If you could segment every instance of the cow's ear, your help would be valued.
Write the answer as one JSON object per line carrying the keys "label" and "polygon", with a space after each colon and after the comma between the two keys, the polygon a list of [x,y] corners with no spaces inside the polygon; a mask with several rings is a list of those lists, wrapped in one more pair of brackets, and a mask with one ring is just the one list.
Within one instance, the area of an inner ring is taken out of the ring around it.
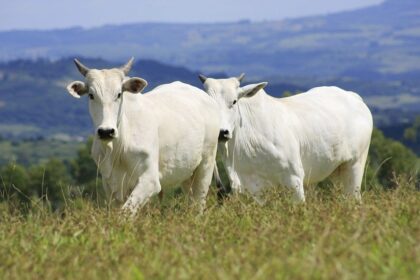
{"label": "cow's ear", "polygon": [[131,78],[126,80],[123,84],[123,91],[127,91],[133,93],[140,93],[148,84],[146,80],[140,78],[134,77],[136,78]]}
{"label": "cow's ear", "polygon": [[266,87],[268,83],[266,82],[261,82],[263,83],[248,85],[246,86],[241,88],[239,93],[238,98],[246,97],[250,97],[254,96],[257,92]]}
{"label": "cow's ear", "polygon": [[84,82],[78,81],[74,81],[67,86],[67,89],[70,94],[76,98],[80,98],[80,97],[88,92],[88,89]]}

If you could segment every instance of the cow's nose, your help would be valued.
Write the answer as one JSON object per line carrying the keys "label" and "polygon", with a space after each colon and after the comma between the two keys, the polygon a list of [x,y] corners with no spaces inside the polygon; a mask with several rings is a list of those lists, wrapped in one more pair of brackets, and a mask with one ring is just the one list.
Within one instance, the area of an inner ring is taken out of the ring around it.
{"label": "cow's nose", "polygon": [[221,129],[219,133],[219,141],[226,141],[230,139],[229,136],[230,132],[229,134],[229,130],[223,129]]}
{"label": "cow's nose", "polygon": [[112,139],[115,135],[115,129],[109,128],[99,128],[97,132],[100,139]]}

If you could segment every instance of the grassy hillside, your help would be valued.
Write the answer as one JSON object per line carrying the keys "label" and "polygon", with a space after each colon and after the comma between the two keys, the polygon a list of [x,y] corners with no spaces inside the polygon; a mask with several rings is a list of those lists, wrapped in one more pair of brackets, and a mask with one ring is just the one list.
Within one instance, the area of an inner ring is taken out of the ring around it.
{"label": "grassy hillside", "polygon": [[61,213],[52,213],[39,205],[25,214],[18,212],[11,202],[0,203],[0,275],[6,279],[38,278],[49,279],[71,279],[83,277],[90,279],[308,279],[420,279],[420,217],[419,213],[420,197],[412,184],[400,180],[399,187],[394,191],[371,190],[363,192],[363,205],[358,205],[343,199],[338,190],[308,189],[307,194],[308,200],[305,205],[293,206],[287,198],[290,194],[274,191],[267,194],[267,205],[261,206],[244,196],[233,198],[220,207],[211,195],[207,210],[203,215],[197,215],[193,208],[188,207],[184,196],[165,199],[163,205],[154,200],[131,222],[125,221],[114,208],[108,209],[79,199],[67,201],[67,208]]}

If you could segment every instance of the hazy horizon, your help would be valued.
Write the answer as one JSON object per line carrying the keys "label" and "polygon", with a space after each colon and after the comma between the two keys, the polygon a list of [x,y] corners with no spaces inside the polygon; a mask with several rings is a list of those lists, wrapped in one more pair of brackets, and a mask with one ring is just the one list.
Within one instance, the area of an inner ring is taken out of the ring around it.
{"label": "hazy horizon", "polygon": [[0,13],[0,31],[17,30],[39,30],[58,29],[76,27],[93,28],[105,25],[141,23],[209,23],[236,22],[241,20],[260,21],[268,21],[327,14],[361,8],[378,4],[384,0],[319,0],[315,1],[297,0],[292,3],[284,0],[271,0],[249,1],[245,6],[241,0],[232,0],[227,3],[222,0],[205,1],[183,0],[176,1],[154,0],[122,0],[117,3],[98,0],[79,0],[51,2],[47,0],[32,1],[28,0],[16,0],[12,2],[3,3]]}

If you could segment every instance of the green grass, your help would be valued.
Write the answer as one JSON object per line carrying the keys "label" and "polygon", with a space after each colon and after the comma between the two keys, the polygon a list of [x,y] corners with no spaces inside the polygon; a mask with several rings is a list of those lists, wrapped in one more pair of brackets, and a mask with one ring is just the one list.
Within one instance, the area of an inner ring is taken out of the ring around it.
{"label": "green grass", "polygon": [[294,205],[288,200],[289,194],[284,191],[271,191],[266,194],[267,204],[261,207],[248,197],[243,195],[231,198],[222,207],[216,203],[214,194],[210,194],[207,209],[203,215],[199,215],[183,195],[164,199],[162,205],[156,198],[144,208],[134,221],[127,221],[120,216],[117,207],[100,207],[94,202],[79,199],[67,201],[67,207],[60,213],[53,213],[40,205],[34,206],[23,214],[14,207],[12,202],[3,202],[0,206],[0,274],[2,279],[81,279],[332,279],[420,279],[420,194],[411,183],[400,182],[404,186],[392,191],[373,189],[363,193],[363,204],[359,205],[342,197],[338,189],[307,189],[307,203],[303,205]]}

